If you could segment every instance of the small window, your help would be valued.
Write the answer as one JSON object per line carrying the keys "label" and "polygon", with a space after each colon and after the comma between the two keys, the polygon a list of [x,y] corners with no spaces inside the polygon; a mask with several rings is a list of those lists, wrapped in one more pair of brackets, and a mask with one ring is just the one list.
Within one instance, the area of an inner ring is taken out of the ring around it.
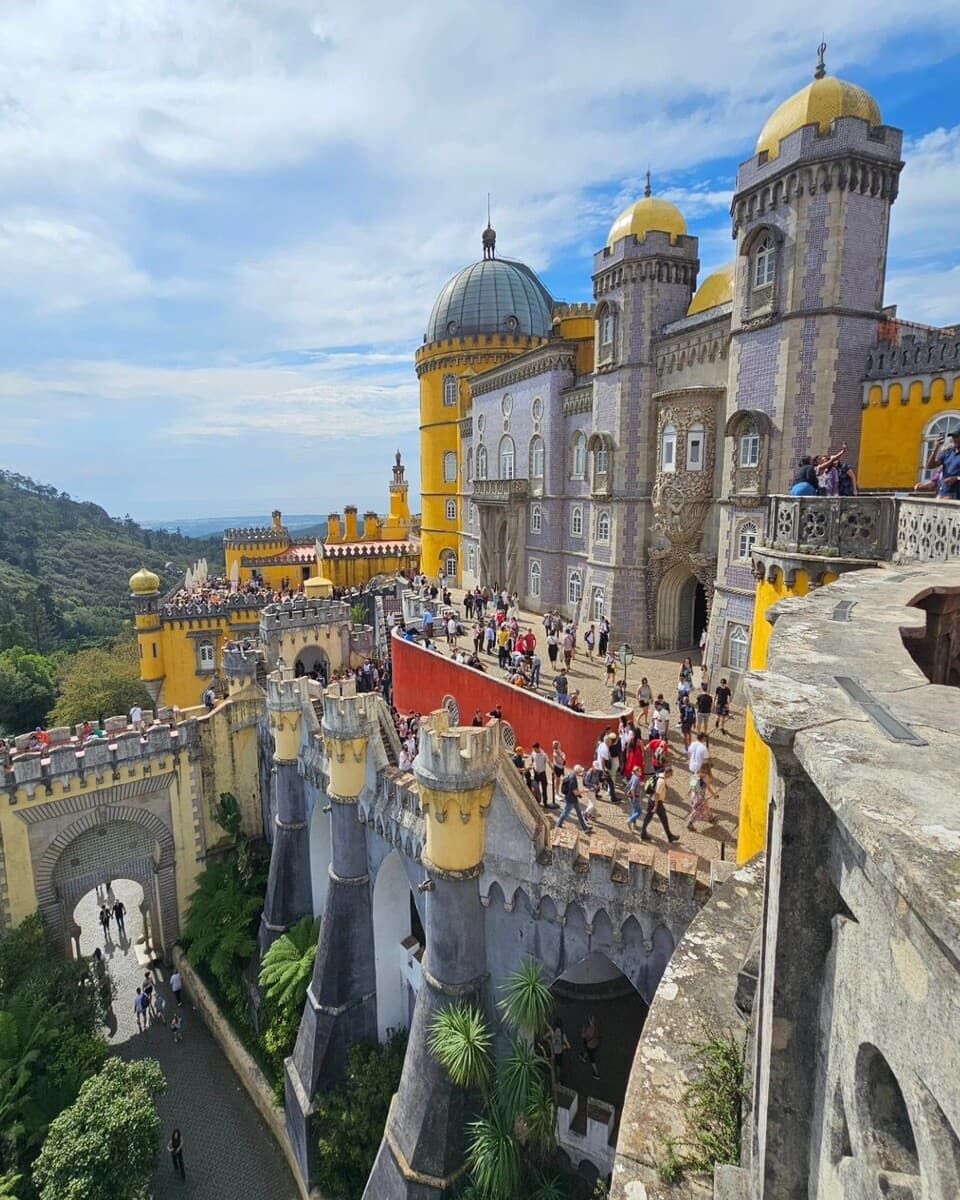
{"label": "small window", "polygon": [[750,559],[753,547],[758,540],[759,532],[757,524],[751,521],[745,521],[739,527],[737,539],[737,558],[741,561],[746,561]]}
{"label": "small window", "polygon": [[571,515],[571,535],[577,537],[582,537],[583,533],[583,510],[582,506],[578,505],[572,508]]}
{"label": "small window", "polygon": [[455,483],[457,480],[457,454],[453,451],[444,452],[443,459],[443,478],[445,483]]}
{"label": "small window", "polygon": [[515,475],[515,451],[513,439],[506,435],[501,441],[499,453],[500,469],[500,480],[512,480]]}
{"label": "small window", "polygon": [[601,587],[594,587],[592,595],[591,612],[591,620],[598,621],[604,616],[604,589]]}
{"label": "small window", "polygon": [[775,281],[777,251],[776,244],[771,236],[767,235],[762,238],[755,250],[754,263],[754,288],[758,289],[771,285]]}
{"label": "small window", "polygon": [[455,580],[457,575],[457,557],[455,553],[451,551],[444,551],[441,556],[441,575],[445,575],[449,580]]}
{"label": "small window", "polygon": [[739,440],[738,465],[742,468],[754,468],[759,465],[760,445],[760,438],[757,433],[751,432],[742,435]]}
{"label": "small window", "polygon": [[513,401],[511,393],[505,393],[501,401],[501,410],[502,414],[505,418],[509,418],[512,412],[513,406]]}
{"label": "small window", "polygon": [[537,436],[532,439],[530,453],[530,475],[532,479],[538,480],[542,480],[544,476],[544,466],[545,456],[543,439]]}
{"label": "small window", "polygon": [[209,669],[211,670],[215,668],[215,648],[213,643],[209,641],[201,641],[199,645],[199,661],[201,669]]}
{"label": "small window", "polygon": [[609,510],[603,509],[598,514],[596,532],[596,540],[598,544],[608,545],[610,541],[611,523],[611,518]]}
{"label": "small window", "polygon": [[605,309],[600,322],[600,343],[602,348],[606,349],[612,346],[614,340],[615,328],[615,319],[613,311],[609,308]]}
{"label": "small window", "polygon": [[572,447],[572,476],[575,478],[583,478],[585,474],[586,450],[586,441],[583,433],[578,431],[574,436]]}
{"label": "small window", "polygon": [[477,447],[476,453],[475,476],[476,480],[486,480],[487,476],[487,451],[485,446],[482,444]]}
{"label": "small window", "polygon": [[960,435],[960,414],[946,413],[935,418],[928,424],[924,432],[921,450],[921,459],[920,482],[926,482],[930,480],[939,468],[935,466],[932,470],[926,466],[938,441],[949,436]]}
{"label": "small window", "polygon": [[468,569],[471,574],[475,574],[476,566],[476,547],[471,543],[467,548],[467,561]]}
{"label": "small window", "polygon": [[731,624],[729,628],[728,639],[727,664],[731,669],[740,672],[747,670],[749,646],[749,633],[747,627],[739,624]]}
{"label": "small window", "polygon": [[676,450],[677,432],[675,427],[671,422],[663,427],[661,442],[661,472],[676,472]]}
{"label": "small window", "polygon": [[456,521],[457,517],[457,508],[455,500],[447,500],[446,505],[446,519],[449,521]]}
{"label": "small window", "polygon": [[542,531],[542,510],[540,504],[536,504],[532,506],[530,513],[530,533],[539,535]]}
{"label": "small window", "polygon": [[458,390],[456,377],[452,375],[445,375],[443,381],[443,404],[447,407],[456,407],[458,398]]}
{"label": "small window", "polygon": [[542,570],[540,560],[531,560],[529,571],[529,592],[531,597],[540,598],[541,594],[541,584]]}
{"label": "small window", "polygon": [[702,471],[704,467],[704,454],[705,430],[703,424],[694,424],[687,433],[687,471]]}
{"label": "small window", "polygon": [[580,570],[571,570],[568,576],[568,587],[567,592],[568,602],[575,605],[580,602],[582,595],[582,574]]}
{"label": "small window", "polygon": [[543,399],[537,396],[533,401],[531,410],[533,419],[536,421],[541,421],[543,414]]}
{"label": "small window", "polygon": [[158,656],[158,649],[157,644],[158,643],[154,642],[151,644],[152,648],[152,656],[155,660]]}
{"label": "small window", "polygon": [[598,475],[606,475],[608,471],[609,459],[608,450],[602,446],[597,448],[595,455],[595,473]]}

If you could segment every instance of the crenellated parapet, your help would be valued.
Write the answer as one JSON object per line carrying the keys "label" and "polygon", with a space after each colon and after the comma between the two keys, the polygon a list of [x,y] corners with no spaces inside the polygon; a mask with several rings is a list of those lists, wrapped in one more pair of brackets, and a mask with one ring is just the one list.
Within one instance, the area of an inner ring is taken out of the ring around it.
{"label": "crenellated parapet", "polygon": [[323,706],[322,733],[326,755],[330,798],[341,803],[356,803],[366,783],[368,742],[378,726],[377,697],[369,694],[346,696],[335,694],[332,689],[324,693]]}
{"label": "crenellated parapet", "polygon": [[267,677],[267,709],[275,747],[274,756],[277,761],[293,762],[297,760],[301,744],[301,725],[302,713],[306,698],[306,679],[286,678],[278,671]]}

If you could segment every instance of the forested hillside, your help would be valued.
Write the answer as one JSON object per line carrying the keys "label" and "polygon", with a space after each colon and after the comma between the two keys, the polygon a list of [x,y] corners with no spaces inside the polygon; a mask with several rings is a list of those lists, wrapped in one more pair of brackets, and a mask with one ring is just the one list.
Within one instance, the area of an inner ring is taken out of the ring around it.
{"label": "forested hillside", "polygon": [[179,573],[200,557],[205,557],[213,575],[224,569],[221,537],[198,539],[143,529],[129,517],[115,518],[94,503],[74,501],[68,494],[18,474],[0,471],[0,650],[16,645],[46,653],[61,648],[74,649],[113,637],[132,616],[128,587],[129,576],[144,563],[161,576],[163,587],[175,583],[175,572],[165,568],[171,562]]}

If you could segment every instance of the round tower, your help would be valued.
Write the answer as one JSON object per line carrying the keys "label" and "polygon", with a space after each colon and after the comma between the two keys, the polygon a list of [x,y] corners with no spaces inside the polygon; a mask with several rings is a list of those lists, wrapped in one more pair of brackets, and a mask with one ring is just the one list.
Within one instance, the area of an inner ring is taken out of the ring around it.
{"label": "round tower", "polygon": [[160,578],[143,565],[128,581],[135,614],[134,621],[138,644],[140,677],[156,707],[159,702],[165,672],[160,611]]}

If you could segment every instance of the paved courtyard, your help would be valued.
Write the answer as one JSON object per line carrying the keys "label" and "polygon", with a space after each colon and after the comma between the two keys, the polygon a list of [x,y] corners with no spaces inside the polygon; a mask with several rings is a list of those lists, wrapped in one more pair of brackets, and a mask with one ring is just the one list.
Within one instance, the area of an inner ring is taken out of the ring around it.
{"label": "paved courtyard", "polygon": [[[100,944],[116,984],[115,1021],[108,1031],[108,1040],[122,1058],[129,1060],[152,1057],[160,1061],[168,1086],[159,1103],[162,1131],[161,1158],[151,1186],[154,1200],[184,1197],[199,1200],[297,1200],[298,1192],[285,1160],[226,1059],[186,997],[180,1012],[183,1023],[183,1042],[175,1045],[168,1027],[158,1024],[139,1034],[132,1006],[136,988],[143,982],[142,924],[138,906],[141,895],[139,885],[121,879],[112,885],[126,906],[127,938],[117,941],[116,924],[111,924],[111,940],[105,945],[97,922],[98,900],[93,891],[83,898],[77,909],[82,954],[89,954]],[[185,1183],[174,1173],[165,1146],[173,1128],[180,1127],[184,1140]],[[167,973],[161,968],[153,975],[167,1003],[166,1017],[176,1008],[166,981]]]}

